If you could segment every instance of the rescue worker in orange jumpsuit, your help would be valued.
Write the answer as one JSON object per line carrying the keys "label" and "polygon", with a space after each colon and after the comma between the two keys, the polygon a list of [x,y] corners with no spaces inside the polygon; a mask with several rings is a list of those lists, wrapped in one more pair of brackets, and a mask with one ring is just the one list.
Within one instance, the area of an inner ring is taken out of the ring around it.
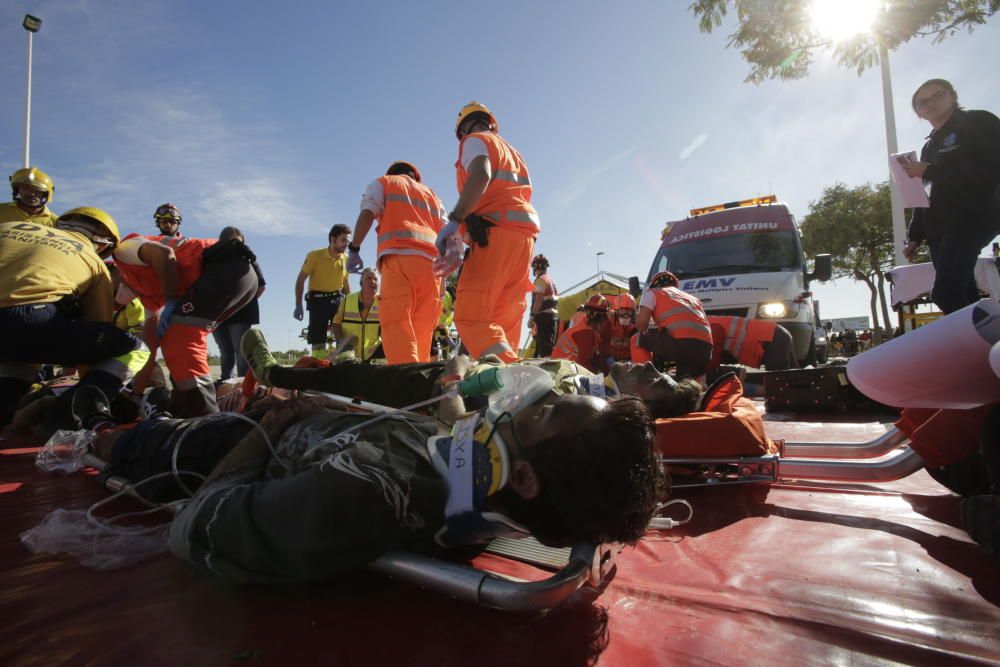
{"label": "rescue worker in orange jumpsuit", "polygon": [[528,328],[532,328],[536,344],[536,358],[550,357],[556,341],[558,291],[552,279],[548,274],[549,261],[542,253],[533,258],[531,264],[534,280]]}
{"label": "rescue worker in orange jumpsuit", "polygon": [[382,280],[379,296],[379,318],[381,325],[382,345],[387,365],[429,361],[432,338],[441,310],[441,278],[435,275],[433,265],[437,252],[435,244],[438,234],[445,225],[445,211],[440,200],[431,188],[422,183],[419,170],[411,163],[398,161],[391,164],[385,175],[372,182],[364,193],[349,250],[347,269],[357,273],[365,266],[359,252],[374,220],[378,219],[377,234],[377,261]]}
{"label": "rescue worker in orange jumpsuit", "polygon": [[764,320],[727,316],[707,316],[709,323],[721,325],[726,332],[723,348],[723,357],[754,369],[764,365],[768,371],[795,369],[799,367],[795,356],[792,336],[785,328],[774,322]]}
{"label": "rescue worker in orange jumpsuit", "polygon": [[564,359],[574,362],[592,372],[606,372],[607,368],[601,354],[602,346],[601,331],[607,320],[610,302],[602,295],[598,294],[590,297],[584,307],[585,318],[565,331],[559,338],[551,355],[552,359]]}
{"label": "rescue worker in orange jumpsuit", "polygon": [[471,102],[459,111],[455,133],[460,142],[458,160],[456,165],[459,198],[437,240],[438,251],[443,257],[450,238],[460,232],[471,245],[456,288],[455,323],[463,343],[474,358],[493,353],[506,363],[516,361],[526,303],[526,294],[533,289],[529,269],[534,246],[540,227],[539,218],[531,203],[532,189],[529,173],[521,155],[497,133],[498,123],[488,108],[477,102]]}
{"label": "rescue worker in orange jumpsuit", "polygon": [[637,332],[636,319],[637,303],[634,297],[626,292],[615,297],[611,302],[612,311],[609,316],[602,331],[602,349],[601,353],[608,367],[616,361],[631,361],[631,338]]}
{"label": "rescue worker in orange jumpsuit", "polygon": [[170,203],[165,203],[157,208],[154,214],[154,223],[163,237],[178,237],[182,236],[179,228],[182,218],[178,208],[174,205]]}
{"label": "rescue worker in orange jumpsuit", "polygon": [[654,275],[641,297],[637,318],[638,333],[634,338],[632,357],[634,362],[639,363],[652,359],[660,363],[672,361],[676,364],[677,375],[698,378],[704,375],[710,363],[713,350],[711,328],[699,299],[679,289],[679,281],[671,272],[665,271]]}
{"label": "rescue worker in orange jumpsuit", "polygon": [[174,387],[168,410],[176,417],[192,417],[218,412],[213,381],[207,359],[207,335],[212,328],[248,303],[258,292],[258,279],[252,265],[256,258],[246,245],[236,239],[221,241],[185,237],[145,236],[130,234],[115,249],[114,257],[124,284],[140,298],[147,315],[143,335],[151,354],[150,360],[135,381],[137,391],[142,389],[153,371],[157,349],[161,350]]}

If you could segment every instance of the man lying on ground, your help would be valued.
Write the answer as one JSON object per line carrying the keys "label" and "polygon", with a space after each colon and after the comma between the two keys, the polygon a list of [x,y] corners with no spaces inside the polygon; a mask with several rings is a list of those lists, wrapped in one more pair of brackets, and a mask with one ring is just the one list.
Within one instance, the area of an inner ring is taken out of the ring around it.
{"label": "man lying on ground", "polygon": [[[241,349],[258,382],[262,385],[287,389],[319,391],[369,401],[383,406],[400,408],[440,395],[442,391],[442,380],[462,379],[485,369],[504,364],[495,358],[488,357],[479,364],[462,355],[445,361],[379,366],[346,362],[323,368],[293,368],[279,365],[269,351],[262,332],[252,328],[243,337]],[[595,375],[576,363],[557,359],[531,359],[515,362],[522,365],[538,367],[551,375],[560,394],[579,394],[610,398],[625,395],[635,395],[642,399],[655,418],[667,418],[686,414],[697,409],[701,396],[701,386],[695,380],[688,378],[677,381],[648,364],[615,363],[606,377]],[[441,404],[438,414],[464,410],[460,399]],[[475,406],[465,405],[465,410]]]}
{"label": "man lying on ground", "polygon": [[[359,568],[391,549],[431,554],[453,547],[484,543],[499,535],[532,534],[546,545],[561,546],[583,541],[634,543],[642,536],[668,486],[653,449],[652,420],[642,401],[632,396],[608,401],[590,396],[560,395],[550,391],[533,403],[492,417],[476,412],[462,418],[450,436],[440,434],[436,418],[407,414],[385,418],[345,411],[322,397],[297,397],[271,405],[260,421],[260,429],[248,428],[173,522],[170,534],[171,551],[199,568],[229,581],[277,583],[321,580]],[[130,432],[98,441],[98,453],[139,463],[145,456],[169,467],[170,446],[147,447],[157,429],[176,437],[184,429],[193,427],[191,452],[210,445],[219,456],[236,435],[224,422],[233,416],[222,415],[201,420],[148,420]],[[261,430],[271,442],[278,456],[273,456]],[[208,429],[199,434],[199,421]]]}

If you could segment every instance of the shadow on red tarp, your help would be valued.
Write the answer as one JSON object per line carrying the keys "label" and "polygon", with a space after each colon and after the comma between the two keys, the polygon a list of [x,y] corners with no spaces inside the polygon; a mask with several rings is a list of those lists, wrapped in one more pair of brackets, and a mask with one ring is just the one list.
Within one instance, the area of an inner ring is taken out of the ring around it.
{"label": "shadow on red tarp", "polygon": [[[683,493],[696,508],[693,521],[679,530],[651,534],[618,557],[618,569],[601,592],[581,591],[564,607],[547,613],[523,615],[487,610],[366,573],[319,585],[275,588],[228,588],[166,555],[125,570],[96,573],[64,557],[32,556],[17,538],[55,508],[82,509],[107,496],[89,476],[54,477],[34,470],[32,450],[0,449],[0,619],[0,665],[303,665],[547,665],[669,665],[699,662],[788,665],[889,660],[912,664],[998,661],[998,565],[956,528],[957,500],[922,472],[902,481],[839,491],[831,485],[787,485],[692,489]],[[486,554],[476,564],[531,578],[540,576],[531,568]]]}

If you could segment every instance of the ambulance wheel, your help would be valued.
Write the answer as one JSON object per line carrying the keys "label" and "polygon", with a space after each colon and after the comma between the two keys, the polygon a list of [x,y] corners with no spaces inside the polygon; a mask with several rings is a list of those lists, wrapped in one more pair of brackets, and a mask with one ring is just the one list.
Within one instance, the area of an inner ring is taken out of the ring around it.
{"label": "ambulance wheel", "polygon": [[809,346],[805,359],[800,362],[804,366],[816,366],[817,362],[815,335],[812,335]]}
{"label": "ambulance wheel", "polygon": [[940,468],[927,468],[927,471],[934,480],[951,491],[963,497],[969,497],[988,494],[992,493],[992,487],[987,470],[986,462],[981,453],[975,452],[969,457],[957,463],[950,464]]}

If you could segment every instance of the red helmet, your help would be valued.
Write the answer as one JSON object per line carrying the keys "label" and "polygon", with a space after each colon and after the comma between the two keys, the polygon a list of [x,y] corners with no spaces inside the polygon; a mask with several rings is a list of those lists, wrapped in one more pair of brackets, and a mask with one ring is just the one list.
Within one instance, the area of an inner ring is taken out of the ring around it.
{"label": "red helmet", "polygon": [[584,306],[585,310],[591,312],[598,312],[607,313],[609,309],[609,303],[606,297],[600,294],[597,294],[590,297]]}
{"label": "red helmet", "polygon": [[546,269],[549,267],[549,260],[542,254],[538,254],[532,259],[531,264],[532,268],[540,267]]}
{"label": "red helmet", "polygon": [[626,292],[619,295],[615,298],[613,305],[615,310],[624,310],[626,309],[637,310],[637,303],[635,299],[631,294]]}
{"label": "red helmet", "polygon": [[653,276],[649,283],[648,287],[652,288],[667,287],[677,287],[679,284],[679,280],[674,274],[669,271],[661,271]]}

